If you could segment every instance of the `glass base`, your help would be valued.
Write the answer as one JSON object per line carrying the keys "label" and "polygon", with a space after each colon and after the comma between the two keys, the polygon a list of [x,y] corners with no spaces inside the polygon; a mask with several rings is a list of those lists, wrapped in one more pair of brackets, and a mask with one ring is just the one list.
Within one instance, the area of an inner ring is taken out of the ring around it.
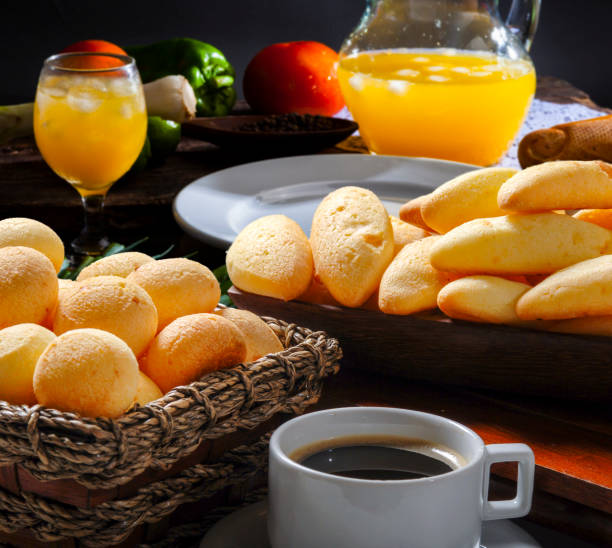
{"label": "glass base", "polygon": [[101,255],[105,249],[109,246],[110,242],[109,238],[107,236],[103,235],[94,236],[90,234],[81,233],[76,239],[72,241],[70,247],[72,251],[70,258],[71,263],[89,256],[94,257]]}
{"label": "glass base", "polygon": [[79,235],[71,244],[72,255],[69,257],[71,264],[80,263],[84,258],[100,256],[110,243],[110,241],[106,234],[103,212],[105,194],[87,194],[81,196],[84,212],[84,227]]}

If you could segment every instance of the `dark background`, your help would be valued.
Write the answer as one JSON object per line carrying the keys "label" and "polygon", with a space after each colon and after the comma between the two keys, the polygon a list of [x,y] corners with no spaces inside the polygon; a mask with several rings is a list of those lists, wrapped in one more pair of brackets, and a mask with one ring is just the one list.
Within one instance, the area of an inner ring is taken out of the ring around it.
{"label": "dark background", "polygon": [[[2,56],[2,70],[0,78],[0,105],[33,99],[38,72],[45,57],[78,40],[89,38],[101,38],[123,45],[141,44],[179,36],[189,36],[209,42],[221,49],[235,66],[240,82],[245,67],[256,52],[270,43],[297,40],[317,40],[337,49],[358,21],[365,5],[365,0],[186,0],[174,2],[161,0],[88,1],[78,0],[43,0],[38,2],[12,0],[2,3],[0,45]],[[612,34],[609,27],[612,14],[612,0],[543,0],[539,29],[531,52],[538,74],[562,77],[590,94],[595,101],[604,106],[612,107]],[[504,14],[511,0],[500,0],[501,10]],[[242,94],[240,83],[237,90]]]}

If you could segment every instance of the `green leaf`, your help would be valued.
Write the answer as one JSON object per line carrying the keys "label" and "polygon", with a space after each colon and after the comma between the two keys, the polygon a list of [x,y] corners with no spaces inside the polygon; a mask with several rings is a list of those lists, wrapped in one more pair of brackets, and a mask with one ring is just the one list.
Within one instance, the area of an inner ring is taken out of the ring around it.
{"label": "green leaf", "polygon": [[[75,280],[80,272],[86,267],[100,259],[119,253],[130,251],[149,240],[148,236],[141,239],[127,246],[114,241],[103,251],[101,255],[94,257],[86,257],[79,263],[75,265],[71,264],[68,260],[64,260],[58,276],[59,278]],[[220,285],[221,293],[220,303],[226,306],[235,307],[231,299],[227,294],[228,289],[233,285],[228,275],[226,266],[222,265],[212,271]],[[152,257],[157,260],[165,257],[174,249],[175,245],[173,244],[163,252]],[[195,251],[184,256],[190,258],[195,256],[199,252]]]}
{"label": "green leaf", "polygon": [[235,306],[229,295],[225,294],[223,294],[220,298],[219,302],[224,305],[226,306],[235,308]]}
{"label": "green leaf", "polygon": [[161,259],[165,257],[174,249],[175,245],[173,244],[171,244],[166,250],[159,254],[155,255],[154,255],[151,257],[157,260]]}
{"label": "green leaf", "polygon": [[213,273],[217,279],[219,283],[221,290],[221,297],[219,302],[227,306],[234,307],[235,306],[231,299],[227,294],[227,292],[232,285],[231,279],[229,277],[226,266],[223,265],[213,270]]}

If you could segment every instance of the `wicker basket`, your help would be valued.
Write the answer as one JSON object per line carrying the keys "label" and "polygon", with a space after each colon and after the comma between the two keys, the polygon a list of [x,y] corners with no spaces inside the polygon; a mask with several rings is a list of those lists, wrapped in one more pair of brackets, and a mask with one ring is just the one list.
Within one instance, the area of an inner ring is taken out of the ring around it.
{"label": "wicker basket", "polygon": [[[269,318],[264,318],[283,343],[285,351],[266,356],[255,362],[212,373],[198,382],[175,388],[155,403],[133,409],[118,419],[91,419],[39,406],[16,406],[0,401],[0,541],[22,546],[53,542],[57,546],[104,546],[125,542],[129,545],[152,541],[168,527],[170,515],[181,505],[204,500],[209,509],[228,502],[227,493],[243,493],[265,469],[267,462],[267,432],[289,416],[301,413],[319,399],[323,378],[337,372],[341,353],[338,342],[322,332],[315,332]],[[189,505],[181,506],[181,514],[189,515]]]}

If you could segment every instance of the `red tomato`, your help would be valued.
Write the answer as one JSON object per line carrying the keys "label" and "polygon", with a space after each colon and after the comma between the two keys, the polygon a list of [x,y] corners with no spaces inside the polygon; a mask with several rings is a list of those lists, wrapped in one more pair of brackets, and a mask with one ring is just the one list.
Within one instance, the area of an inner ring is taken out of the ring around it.
{"label": "red tomato", "polygon": [[321,43],[312,41],[300,41],[270,45],[259,52],[248,65],[244,75],[243,86],[245,98],[253,109],[260,112],[274,114],[291,112],[317,114],[331,116],[343,108],[344,102],[337,79],[337,71],[338,53]]}
{"label": "red tomato", "polygon": [[[117,54],[126,56],[127,54],[122,48],[110,42],[102,40],[84,40],[71,44],[60,53],[79,52],[106,53]],[[93,69],[110,68],[120,66],[124,63],[116,59],[107,57],[89,57],[80,59],[76,58],[71,61],[70,66],[73,68]]]}

